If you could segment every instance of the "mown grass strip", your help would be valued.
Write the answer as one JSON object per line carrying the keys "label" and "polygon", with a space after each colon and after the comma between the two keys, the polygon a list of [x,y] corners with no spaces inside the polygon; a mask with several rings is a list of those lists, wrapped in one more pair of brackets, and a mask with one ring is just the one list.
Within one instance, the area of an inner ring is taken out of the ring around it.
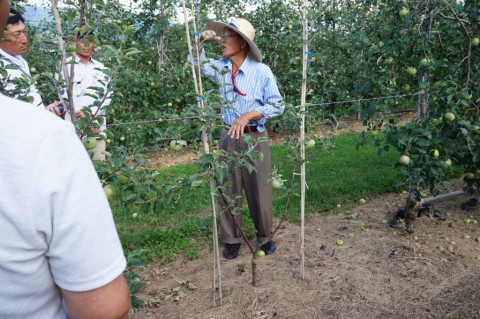
{"label": "mown grass strip", "polygon": [[[382,156],[377,155],[376,148],[372,146],[356,149],[356,140],[359,134],[343,134],[334,139],[335,148],[321,153],[307,152],[307,177],[308,189],[306,193],[306,210],[308,215],[325,212],[335,209],[339,203],[345,208],[357,204],[360,198],[367,198],[374,195],[397,191],[395,185],[401,177],[394,168],[399,154],[395,152],[384,152]],[[205,243],[210,243],[211,219],[209,212],[210,199],[207,186],[182,191],[180,199],[172,207],[166,207],[157,214],[150,208],[132,207],[125,220],[124,209],[114,207],[114,215],[125,250],[129,251],[140,248],[147,250],[147,259],[170,261],[175,254],[183,254],[189,258],[197,258],[200,246]],[[284,178],[289,180],[291,175],[291,164],[287,160],[290,149],[282,145],[273,145],[272,150],[273,165],[282,173]],[[199,171],[199,167],[192,163],[173,166],[159,170],[160,177],[164,177],[193,174]],[[287,194],[286,190],[275,190],[274,195],[274,215],[279,216],[283,211]],[[288,221],[299,222],[299,196],[293,196],[287,216]],[[253,235],[255,231],[247,215],[244,220],[247,234]],[[298,193],[300,179],[297,175],[294,191]],[[137,211],[136,219],[129,217]]]}

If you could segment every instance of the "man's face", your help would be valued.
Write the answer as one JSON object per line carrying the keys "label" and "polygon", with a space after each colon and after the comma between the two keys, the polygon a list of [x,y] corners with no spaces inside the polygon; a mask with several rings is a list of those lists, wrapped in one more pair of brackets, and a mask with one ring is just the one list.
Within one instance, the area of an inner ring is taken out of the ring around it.
{"label": "man's face", "polygon": [[[9,12],[10,10],[9,6],[9,2],[10,1],[0,0],[0,30],[4,30],[5,25],[7,20],[9,16]],[[4,34],[0,33],[0,42],[2,39],[3,35]]]}
{"label": "man's face", "polygon": [[87,40],[82,40],[84,41],[78,41],[77,44],[79,48],[79,49],[77,52],[77,54],[81,57],[86,58],[90,58],[92,54],[94,46],[93,47],[93,42],[91,42]]}
{"label": "man's face", "polygon": [[18,24],[8,24],[6,30],[8,34],[4,34],[4,39],[0,43],[0,48],[4,50],[7,53],[11,55],[24,55],[27,51],[28,42],[26,26],[20,20]]}
{"label": "man's face", "polygon": [[221,45],[223,56],[229,58],[238,54],[246,48],[246,43],[240,35],[228,28],[225,28],[223,33],[221,36]]}

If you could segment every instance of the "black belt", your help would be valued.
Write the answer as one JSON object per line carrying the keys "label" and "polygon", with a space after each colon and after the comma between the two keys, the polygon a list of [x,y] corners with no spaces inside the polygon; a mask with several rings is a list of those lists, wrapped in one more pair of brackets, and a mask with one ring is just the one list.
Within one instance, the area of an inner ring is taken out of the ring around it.
{"label": "black belt", "polygon": [[246,133],[254,132],[258,132],[258,130],[257,126],[245,126],[243,132]]}

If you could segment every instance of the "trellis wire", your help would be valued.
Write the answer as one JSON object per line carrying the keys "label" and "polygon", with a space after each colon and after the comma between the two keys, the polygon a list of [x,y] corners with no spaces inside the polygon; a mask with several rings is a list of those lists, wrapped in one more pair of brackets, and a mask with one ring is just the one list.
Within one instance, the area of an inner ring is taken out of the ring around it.
{"label": "trellis wire", "polygon": [[[390,96],[386,96],[374,98],[370,98],[350,100],[339,101],[333,102],[329,102],[314,104],[306,103],[305,105],[309,107],[316,106],[321,106],[339,104],[344,104],[357,102],[377,100],[393,98],[399,98],[415,96],[419,94],[417,91],[416,93],[410,94],[396,95]],[[159,122],[160,123],[166,121],[178,121],[192,119],[197,119],[202,120],[203,118],[199,116],[194,116],[192,117],[185,117],[165,118],[161,118],[154,120],[145,120],[134,122],[113,123],[108,125],[110,126],[133,125],[140,124],[150,124]],[[298,105],[295,107],[299,107],[302,105]],[[222,116],[217,117],[220,119]]]}

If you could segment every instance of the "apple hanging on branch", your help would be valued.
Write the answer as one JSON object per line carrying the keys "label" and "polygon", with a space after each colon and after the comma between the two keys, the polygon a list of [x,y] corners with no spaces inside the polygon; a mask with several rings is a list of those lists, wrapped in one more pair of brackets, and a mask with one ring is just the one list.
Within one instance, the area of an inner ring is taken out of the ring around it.
{"label": "apple hanging on branch", "polygon": [[413,76],[414,75],[417,73],[417,69],[414,67],[409,67],[408,66],[407,71],[408,74]]}
{"label": "apple hanging on branch", "polygon": [[314,139],[310,139],[306,141],[305,145],[306,149],[310,149],[315,147],[316,141]]}
{"label": "apple hanging on branch", "polygon": [[409,165],[410,161],[410,157],[406,155],[401,155],[399,159],[399,163],[406,166]]}
{"label": "apple hanging on branch", "polygon": [[444,115],[444,119],[450,122],[454,120],[455,119],[455,115],[451,112],[446,112]]}

